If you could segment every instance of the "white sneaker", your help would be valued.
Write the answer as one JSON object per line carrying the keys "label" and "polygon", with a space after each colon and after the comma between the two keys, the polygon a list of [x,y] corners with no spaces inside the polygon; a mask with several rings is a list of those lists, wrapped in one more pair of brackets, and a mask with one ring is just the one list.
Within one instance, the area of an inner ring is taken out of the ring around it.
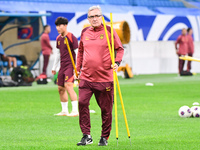
{"label": "white sneaker", "polygon": [[66,116],[73,117],[79,116],[79,113],[76,111],[72,111],[71,113]]}
{"label": "white sneaker", "polygon": [[68,112],[61,112],[59,113],[53,115],[55,116],[67,116],[68,114]]}
{"label": "white sneaker", "polygon": [[9,68],[9,72],[12,72],[13,68],[11,68],[13,67]]}

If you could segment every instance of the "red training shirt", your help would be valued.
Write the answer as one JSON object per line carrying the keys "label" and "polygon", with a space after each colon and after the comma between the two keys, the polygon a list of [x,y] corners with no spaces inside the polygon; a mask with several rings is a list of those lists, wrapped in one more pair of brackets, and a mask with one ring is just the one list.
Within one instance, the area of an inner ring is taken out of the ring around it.
{"label": "red training shirt", "polygon": [[[104,28],[102,23],[100,27],[94,28],[90,26],[82,30],[81,37],[78,50],[77,63],[77,71],[79,72],[81,71],[80,79],[82,79],[86,80],[90,82],[108,82],[113,81],[113,70],[111,67],[111,59],[108,46]],[[124,53],[124,49],[118,36],[115,30],[114,29],[113,35],[114,33],[114,47],[116,54],[115,62],[121,62]],[[108,35],[111,43],[111,36],[110,32],[111,30],[110,26],[106,26],[108,31]]]}
{"label": "red training shirt", "polygon": [[41,37],[41,42],[42,54],[45,55],[50,55],[52,51],[52,46],[50,44],[50,39],[48,34],[47,33],[43,33]]}
{"label": "red training shirt", "polygon": [[179,55],[186,55],[188,52],[188,36],[186,35],[180,35],[177,39],[175,43],[175,47],[177,50],[177,45],[179,45],[178,52]]}
{"label": "red training shirt", "polygon": [[[61,63],[60,69],[65,69],[65,67],[73,67],[70,56],[68,52],[68,50],[67,46],[65,42],[65,37],[63,37],[60,35],[59,35],[56,40],[56,46],[60,51],[60,65]],[[66,36],[68,40],[69,45],[71,50],[74,61],[75,62],[76,55],[74,51],[74,50],[78,48],[78,41],[77,39],[72,33],[68,32],[67,36]]]}

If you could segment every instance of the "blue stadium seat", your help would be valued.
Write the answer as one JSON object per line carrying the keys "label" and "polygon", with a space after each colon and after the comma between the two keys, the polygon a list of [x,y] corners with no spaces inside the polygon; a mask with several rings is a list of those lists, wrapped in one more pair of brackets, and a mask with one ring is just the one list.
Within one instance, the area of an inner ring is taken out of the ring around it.
{"label": "blue stadium seat", "polygon": [[[22,65],[22,61],[21,60],[17,60],[17,66],[21,66]],[[7,67],[8,66],[8,62],[6,61],[4,61],[3,64],[4,67]],[[13,63],[12,64],[13,66]]]}
{"label": "blue stadium seat", "polygon": [[[0,74],[1,76],[5,74],[5,75],[9,75],[10,74],[9,69],[8,62],[6,61],[2,61],[0,57]],[[4,52],[1,42],[0,43],[0,54],[4,54]],[[24,63],[22,61],[17,59],[17,66],[20,66]],[[3,68],[5,67],[6,69],[6,73],[3,72]],[[13,57],[15,57],[14,55]]]}
{"label": "blue stadium seat", "polygon": [[[2,77],[3,73],[3,61],[1,60],[1,56],[0,59],[0,74]],[[0,54],[4,54],[4,52],[1,42],[0,43]]]}
{"label": "blue stadium seat", "polygon": [[0,76],[3,76],[3,63],[0,59]]}
{"label": "blue stadium seat", "polygon": [[[130,4],[129,0],[29,0],[28,2],[35,2],[50,3],[69,3],[73,4],[71,3],[76,4],[106,4],[121,5],[130,5]],[[6,0],[9,1],[19,1],[26,2],[28,1],[26,0]]]}
{"label": "blue stadium seat", "polygon": [[[28,2],[46,3],[58,3],[63,4],[61,3],[74,4],[104,4],[117,5],[121,5],[144,6],[151,8],[156,7],[185,7],[183,3],[184,2],[179,1],[163,0],[29,0]],[[5,0],[8,1],[15,1],[19,2],[19,1],[23,2],[27,2],[27,0]],[[187,0],[185,1],[192,2],[200,2],[200,0]]]}
{"label": "blue stadium seat", "polygon": [[[8,68],[8,63],[9,62],[5,61],[3,62],[3,66],[7,68],[6,71],[6,73],[5,73],[1,72],[6,75],[10,75],[9,66]],[[17,66],[21,66],[22,65],[22,61],[21,60],[17,60]],[[10,64],[13,65],[13,63]]]}
{"label": "blue stadium seat", "polygon": [[184,1],[191,2],[200,2],[200,0],[186,0]]}
{"label": "blue stadium seat", "polygon": [[132,5],[141,6],[145,6],[149,8],[160,7],[180,7],[184,8],[185,7],[183,3],[179,1],[162,0],[131,0]]}

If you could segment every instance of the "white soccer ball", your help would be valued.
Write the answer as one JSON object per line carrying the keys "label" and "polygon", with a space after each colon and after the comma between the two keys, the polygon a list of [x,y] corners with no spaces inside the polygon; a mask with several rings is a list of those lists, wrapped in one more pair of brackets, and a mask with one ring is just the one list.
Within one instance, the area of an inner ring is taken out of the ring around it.
{"label": "white soccer ball", "polygon": [[180,117],[184,117],[184,118],[192,116],[192,112],[188,106],[182,106],[181,108],[180,106],[179,112],[178,112]]}
{"label": "white soccer ball", "polygon": [[199,105],[199,103],[198,102],[194,102],[193,105]]}
{"label": "white soccer ball", "polygon": [[200,107],[198,106],[194,106],[192,107],[191,108],[191,112],[192,110],[193,117],[200,117]]}
{"label": "white soccer ball", "polygon": [[197,110],[199,106],[193,106],[189,109],[191,109],[192,113],[196,110]]}

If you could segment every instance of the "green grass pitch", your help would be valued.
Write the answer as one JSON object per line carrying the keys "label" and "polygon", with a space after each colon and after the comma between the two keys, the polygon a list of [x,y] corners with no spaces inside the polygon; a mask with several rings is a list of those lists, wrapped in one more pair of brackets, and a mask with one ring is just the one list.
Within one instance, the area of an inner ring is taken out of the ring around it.
{"label": "green grass pitch", "polygon": [[[78,117],[58,117],[53,114],[60,112],[61,108],[57,87],[53,82],[46,85],[38,85],[34,82],[32,87],[22,87],[0,88],[0,149],[11,150],[69,150],[78,149],[85,150],[89,149],[93,150],[98,149],[117,149],[122,150],[126,149],[143,150],[179,150],[198,149],[200,144],[199,133],[200,118],[180,118],[178,115],[178,109],[185,104],[191,107],[193,102],[200,102],[200,75],[189,77],[178,77],[177,74],[161,74],[157,75],[139,75],[134,77],[134,79],[125,79],[119,78],[124,104],[131,136],[131,146],[126,129],[119,97],[117,97],[119,134],[118,145],[117,147],[114,112],[113,108],[113,121],[111,134],[108,143],[108,147],[99,147],[97,146],[101,133],[101,123],[100,110],[93,96],[90,102],[90,109],[97,112],[90,115],[91,119],[91,133],[94,143],[90,145],[79,147],[75,144],[80,141],[82,134],[79,125]],[[144,86],[148,82],[154,83],[154,86]],[[69,103],[69,108],[71,111],[71,103]],[[75,87],[77,93],[79,88]]]}

